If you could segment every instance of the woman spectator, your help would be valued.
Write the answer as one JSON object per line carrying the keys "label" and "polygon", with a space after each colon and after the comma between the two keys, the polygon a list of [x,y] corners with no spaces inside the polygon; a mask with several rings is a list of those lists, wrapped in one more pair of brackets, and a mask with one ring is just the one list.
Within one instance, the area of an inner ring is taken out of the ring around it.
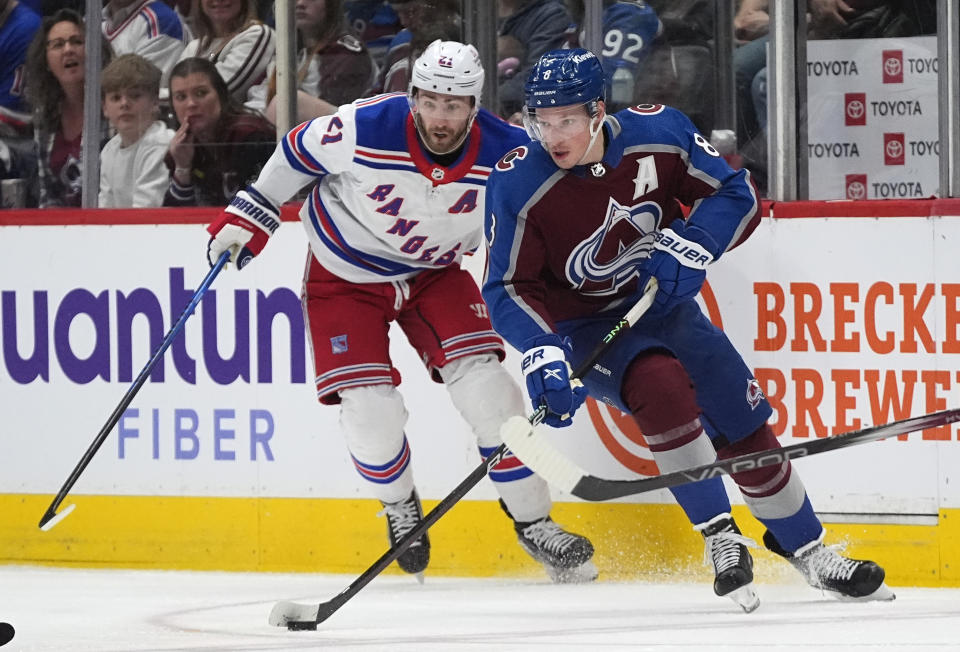
{"label": "woman spectator", "polygon": [[[37,151],[38,188],[39,192],[38,205],[42,208],[60,206],[81,206],[81,148],[82,144],[85,53],[84,22],[79,14],[69,9],[61,9],[44,19],[28,50],[25,68],[27,98],[34,110],[34,138]],[[107,64],[111,56],[110,46],[103,42],[101,66]],[[105,132],[97,135],[98,144],[105,139]]]}
{"label": "woman spectator", "polygon": [[[375,81],[376,66],[367,48],[346,26],[341,0],[295,0],[295,22],[298,36],[297,109],[298,122],[333,113],[338,106],[362,97]],[[275,119],[275,100],[276,88],[275,73],[272,66],[269,81],[251,92],[251,107],[267,106],[265,113],[269,119]]]}
{"label": "woman spectator", "polygon": [[254,179],[275,148],[275,128],[260,115],[243,107],[229,91],[213,62],[197,57],[180,61],[171,72],[169,83],[169,95],[179,127],[170,143],[166,164],[171,173],[171,180],[163,201],[164,206],[226,205],[238,190]]}
{"label": "woman spectator", "polygon": [[261,22],[257,17],[255,0],[194,0],[192,14],[192,25],[195,37],[186,47],[180,57],[180,61],[193,57],[206,58],[215,64],[231,95],[241,103],[246,102],[249,89],[265,80],[268,67],[275,56],[275,35],[273,29]]}

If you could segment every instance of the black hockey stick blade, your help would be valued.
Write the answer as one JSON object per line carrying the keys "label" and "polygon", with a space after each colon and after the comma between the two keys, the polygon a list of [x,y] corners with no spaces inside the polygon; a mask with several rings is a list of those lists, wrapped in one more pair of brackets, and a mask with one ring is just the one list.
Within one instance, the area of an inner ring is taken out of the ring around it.
{"label": "black hockey stick blade", "polygon": [[168,332],[155,352],[126,392],[63,485],[39,521],[40,530],[48,531],[72,512],[75,506],[71,504],[58,514],[58,508],[72,488],[123,414],[169,346],[177,336],[216,277],[230,259],[232,253],[228,250],[223,253],[207,274],[176,322]]}
{"label": "black hockey stick blade", "polygon": [[960,408],[954,408],[842,434],[800,442],[778,449],[754,452],[696,467],[653,477],[630,480],[611,480],[590,475],[548,443],[539,432],[525,420],[514,417],[500,430],[506,444],[530,468],[556,487],[582,499],[590,501],[603,501],[681,485],[715,477],[783,463],[787,461],[863,443],[960,422]]}
{"label": "black hockey stick blade", "polygon": [[[318,624],[326,620],[399,557],[405,550],[447,512],[487,474],[488,470],[500,463],[509,452],[505,443],[501,445],[415,526],[348,586],[335,597],[316,606],[284,601],[275,604],[268,618],[268,623],[275,626],[286,627],[290,630],[316,630]],[[572,377],[578,378],[585,374],[610,344],[635,324],[652,305],[658,286],[656,279],[652,277],[647,283],[642,297],[607,334],[578,366]],[[541,423],[546,415],[546,407],[541,407],[528,418],[516,416],[528,429]]]}
{"label": "black hockey stick blade", "polygon": [[333,598],[318,605],[307,605],[283,601],[274,605],[267,622],[275,626],[286,627],[290,630],[315,630],[318,624],[326,620],[399,557],[415,541],[444,515],[448,511],[486,475],[488,470],[500,462],[507,453],[506,447],[501,444],[485,461],[478,466],[446,497],[424,516],[422,520],[399,540],[348,586]]}

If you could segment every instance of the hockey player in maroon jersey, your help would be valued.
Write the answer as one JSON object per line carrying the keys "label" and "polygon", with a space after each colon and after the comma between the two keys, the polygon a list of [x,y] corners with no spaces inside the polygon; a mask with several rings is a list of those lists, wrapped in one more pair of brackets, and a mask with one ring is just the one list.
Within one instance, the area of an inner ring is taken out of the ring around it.
{"label": "hockey player in maroon jersey", "polygon": [[[523,354],[523,369],[533,406],[547,405],[547,424],[564,427],[587,393],[634,416],[662,473],[780,446],[767,421],[773,412],[754,376],[725,335],[704,316],[695,300],[709,265],[752,233],[759,218],[758,201],[746,171],[733,171],[683,113],[662,105],[635,106],[611,115],[605,114],[603,69],[595,54],[580,48],[543,54],[525,85],[525,126],[534,140],[504,155],[488,182],[486,233],[490,256],[483,291],[495,329]],[[732,474],[754,516],[767,527],[763,542],[798,568],[811,585],[846,598],[892,599],[882,568],[873,562],[848,559],[822,543],[824,532],[796,470],[789,463]],[[714,592],[729,596],[748,612],[760,605],[753,587],[751,541],[739,533],[720,477],[670,489],[704,542],[715,571]],[[651,276],[660,283],[652,308],[602,356],[580,383],[571,380],[570,371],[638,299]],[[685,220],[679,202],[693,208]]]}
{"label": "hockey player in maroon jersey", "polygon": [[[475,47],[437,40],[416,60],[408,93],[383,95],[342,106],[336,113],[300,125],[285,136],[255,182],[239,194],[210,230],[209,258],[212,263],[228,248],[241,268],[261,250],[279,223],[279,206],[307,184],[316,184],[299,212],[311,243],[303,299],[314,354],[317,394],[321,404],[340,404],[340,422],[355,468],[384,507],[391,545],[416,526],[423,515],[410,467],[411,450],[404,431],[407,414],[398,386],[401,379],[389,356],[388,328],[394,320],[403,330],[436,381],[444,383],[453,402],[476,435],[481,454],[488,457],[500,444],[499,428],[509,417],[525,413],[522,392],[502,366],[503,342],[492,329],[476,282],[458,265],[463,255],[481,245],[485,185],[491,169],[503,153],[527,140],[523,130],[507,124],[478,106],[485,76]],[[551,501],[547,484],[510,454],[489,473],[523,548],[544,566],[554,581],[589,581],[597,576],[591,543],[585,537],[565,531],[550,518]],[[424,533],[397,561],[407,573],[422,574],[429,561],[429,540]]]}

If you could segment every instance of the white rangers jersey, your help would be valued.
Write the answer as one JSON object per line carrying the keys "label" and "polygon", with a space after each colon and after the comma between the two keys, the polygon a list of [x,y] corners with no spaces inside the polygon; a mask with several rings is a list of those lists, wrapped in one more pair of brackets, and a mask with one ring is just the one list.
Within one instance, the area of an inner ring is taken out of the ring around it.
{"label": "white rangers jersey", "polygon": [[161,0],[136,0],[131,4],[122,8],[114,8],[109,3],[104,10],[102,30],[116,55],[127,54],[138,54],[157,66],[162,71],[161,88],[161,96],[166,97],[166,86],[169,73],[178,60],[190,38],[189,32],[174,9]]}
{"label": "white rangers jersey", "polygon": [[278,206],[308,183],[316,182],[300,212],[314,256],[328,270],[349,282],[368,283],[408,279],[422,271],[458,263],[464,253],[475,250],[481,243],[485,188],[488,177],[502,154],[530,140],[524,132],[481,108],[458,158],[448,168],[434,162],[420,144],[405,94],[380,95],[340,107],[337,113],[301,124],[285,136],[255,182],[236,196],[228,210],[255,221],[270,233],[277,227]]}

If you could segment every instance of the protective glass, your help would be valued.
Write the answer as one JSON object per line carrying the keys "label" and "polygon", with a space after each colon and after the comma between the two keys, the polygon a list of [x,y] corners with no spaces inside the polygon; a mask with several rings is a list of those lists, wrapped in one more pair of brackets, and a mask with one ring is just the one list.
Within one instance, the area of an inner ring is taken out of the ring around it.
{"label": "protective glass", "polygon": [[531,109],[524,107],[523,114],[524,126],[531,137],[542,142],[562,140],[576,136],[588,130],[592,118],[588,115],[585,104],[573,105],[556,109]]}

